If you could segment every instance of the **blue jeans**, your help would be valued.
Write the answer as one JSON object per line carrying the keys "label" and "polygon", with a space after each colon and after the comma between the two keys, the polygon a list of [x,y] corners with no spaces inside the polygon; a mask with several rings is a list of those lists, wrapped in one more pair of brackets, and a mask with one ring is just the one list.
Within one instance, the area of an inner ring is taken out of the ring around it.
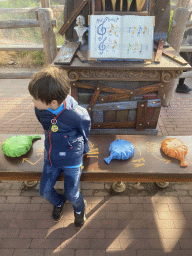
{"label": "blue jeans", "polygon": [[[45,161],[44,166],[43,172],[41,177],[40,186],[40,195],[50,202],[52,204],[57,207],[67,200],[72,203],[75,212],[82,212],[84,209],[84,203],[83,198],[79,191],[79,185],[81,173],[81,167],[71,168],[57,168],[53,166],[50,165],[49,161]],[[58,178],[62,171],[64,172],[64,185],[65,191],[64,196],[60,194],[59,194],[55,191],[54,186],[56,183]]]}

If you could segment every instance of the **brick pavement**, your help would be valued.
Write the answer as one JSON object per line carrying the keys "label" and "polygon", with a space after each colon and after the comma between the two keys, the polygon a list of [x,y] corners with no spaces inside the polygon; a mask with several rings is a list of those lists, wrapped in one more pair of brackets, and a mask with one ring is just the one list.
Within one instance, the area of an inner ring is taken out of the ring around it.
{"label": "brick pavement", "polygon": [[[79,232],[73,228],[73,212],[72,207],[68,202],[65,206],[64,217],[57,225],[51,220],[52,206],[38,194],[39,184],[33,188],[22,191],[22,182],[16,181],[1,181],[0,188],[0,256],[35,255],[95,256],[119,256],[123,255],[130,256],[192,256],[192,246],[191,242],[192,236],[192,188],[191,183],[171,183],[167,189],[158,189],[154,183],[126,183],[126,190],[121,194],[117,194],[111,191],[111,183],[95,183],[87,182],[81,183],[81,192],[88,203],[87,210],[87,220],[84,226]],[[27,91],[28,79],[18,80],[0,80],[1,111],[0,116],[1,124],[0,133],[15,133],[19,134],[42,133],[42,129],[35,117],[32,103]],[[191,110],[191,94],[183,95],[174,93],[170,108],[162,108],[158,125],[159,131],[158,135],[190,135],[192,127]],[[59,193],[63,193],[63,183],[58,181],[55,187]],[[187,80],[189,87],[192,80]]]}

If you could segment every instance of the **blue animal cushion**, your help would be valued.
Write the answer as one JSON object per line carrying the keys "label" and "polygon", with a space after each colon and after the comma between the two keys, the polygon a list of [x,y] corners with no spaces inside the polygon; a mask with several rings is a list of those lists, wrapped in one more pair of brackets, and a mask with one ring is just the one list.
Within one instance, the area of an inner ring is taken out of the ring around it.
{"label": "blue animal cushion", "polygon": [[134,152],[135,152],[135,148],[134,148],[133,144],[128,141],[120,139],[121,140],[116,140],[111,143],[109,148],[110,156],[108,158],[104,158],[104,161],[108,164],[110,164],[111,160],[114,159],[126,160],[133,156]]}

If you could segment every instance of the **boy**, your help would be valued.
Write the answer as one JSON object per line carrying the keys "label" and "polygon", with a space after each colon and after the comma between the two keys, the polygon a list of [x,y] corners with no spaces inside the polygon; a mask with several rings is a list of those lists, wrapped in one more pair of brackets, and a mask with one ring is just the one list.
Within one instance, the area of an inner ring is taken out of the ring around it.
{"label": "boy", "polygon": [[[49,66],[33,75],[29,84],[28,89],[33,98],[33,102],[35,106],[35,113],[38,119],[45,131],[45,145],[44,166],[40,184],[40,194],[54,206],[53,208],[52,217],[55,222],[61,220],[64,203],[68,200],[72,203],[74,211],[75,220],[74,223],[76,228],[79,228],[83,226],[85,218],[85,205],[82,196],[79,192],[79,185],[81,173],[81,168],[83,157],[89,150],[88,143],[88,136],[90,131],[91,123],[87,110],[79,106],[77,102],[69,95],[70,89],[70,81],[65,70],[53,66]],[[55,190],[54,187],[58,177],[63,170],[64,174],[64,181],[65,195],[58,194]]]}

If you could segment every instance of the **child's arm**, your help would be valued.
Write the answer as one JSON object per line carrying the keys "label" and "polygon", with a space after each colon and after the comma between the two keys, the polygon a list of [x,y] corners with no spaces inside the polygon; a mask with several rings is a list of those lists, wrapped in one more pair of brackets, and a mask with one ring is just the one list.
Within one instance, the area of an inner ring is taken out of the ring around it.
{"label": "child's arm", "polygon": [[[78,129],[82,135],[84,139],[84,150],[83,154],[86,154],[89,150],[88,141],[88,137],[90,132],[91,126],[91,120],[89,115],[86,109],[79,106],[77,107],[80,108],[81,112],[84,115],[81,115],[81,120],[78,124]],[[83,112],[82,110],[83,108]]]}

